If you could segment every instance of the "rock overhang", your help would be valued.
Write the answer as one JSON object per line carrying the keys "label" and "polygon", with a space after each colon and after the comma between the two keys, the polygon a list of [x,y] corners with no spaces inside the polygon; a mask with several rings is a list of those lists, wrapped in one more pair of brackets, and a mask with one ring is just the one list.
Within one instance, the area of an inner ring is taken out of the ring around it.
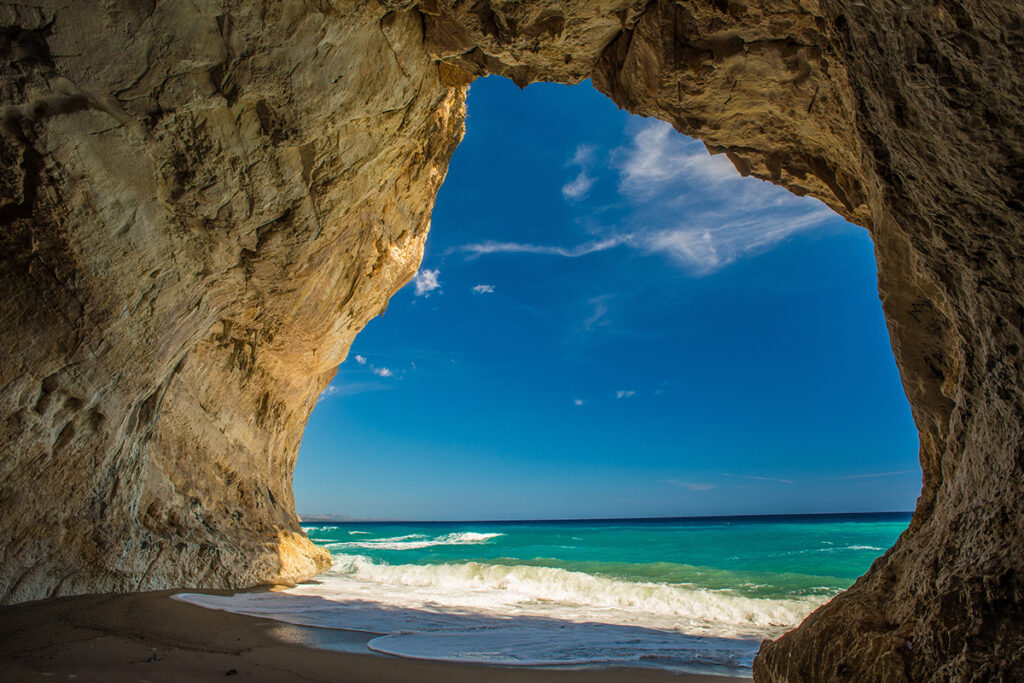
{"label": "rock overhang", "polygon": [[910,530],[853,587],[759,655],[754,675],[765,680],[916,680],[1011,676],[1022,669],[1021,420],[1023,178],[1022,93],[1024,18],[1014,3],[867,6],[858,2],[609,2],[597,3],[523,2],[382,2],[312,8],[303,3],[83,3],[56,9],[0,6],[3,61],[2,269],[4,358],[0,368],[5,453],[0,470],[4,536],[0,585],[5,602],[72,593],[181,586],[234,587],[300,579],[327,567],[327,557],[301,536],[291,497],[291,471],[307,416],[358,332],[418,268],[434,198],[463,130],[464,86],[482,74],[577,84],[586,78],[625,110],[664,120],[728,157],[740,171],[819,198],[843,216],[871,230],[879,265],[879,288],[898,365],[920,434],[924,488]]}

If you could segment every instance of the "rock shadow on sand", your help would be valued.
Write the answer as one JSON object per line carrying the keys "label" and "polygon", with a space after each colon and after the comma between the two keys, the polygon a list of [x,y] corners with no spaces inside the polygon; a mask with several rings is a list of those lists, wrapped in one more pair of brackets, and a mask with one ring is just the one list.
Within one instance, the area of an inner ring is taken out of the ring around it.
{"label": "rock shadow on sand", "polygon": [[[374,652],[405,658],[503,666],[548,667],[613,666],[639,666],[690,672],[746,677],[750,676],[752,662],[761,640],[691,635],[676,631],[589,621],[579,622],[528,615],[508,616],[440,605],[426,609],[416,609],[363,600],[329,600],[318,596],[296,595],[285,592],[249,592],[227,596],[190,593],[176,594],[175,599],[198,606],[279,621],[296,626],[371,633],[365,647]],[[311,632],[289,635],[310,647],[351,651],[352,643]]]}

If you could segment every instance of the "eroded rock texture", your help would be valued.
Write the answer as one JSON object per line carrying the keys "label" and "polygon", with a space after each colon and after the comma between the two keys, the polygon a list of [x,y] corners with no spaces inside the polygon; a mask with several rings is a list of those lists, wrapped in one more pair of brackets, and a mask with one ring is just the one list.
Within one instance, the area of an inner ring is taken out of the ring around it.
{"label": "eroded rock texture", "polygon": [[990,680],[1024,678],[1024,390],[1022,385],[1024,208],[1024,10],[1007,0],[920,3],[738,0],[551,2],[134,2],[0,3],[2,91],[0,194],[2,321],[0,506],[0,595],[8,602],[83,591],[134,590],[175,585],[239,586],[309,577],[327,561],[300,533],[292,509],[291,472],[305,419],[356,334],[418,267],[433,199],[462,131],[464,86],[482,74],[575,83],[589,77],[622,108],[663,119],[730,157],[738,170],[818,198],[873,232],[879,264],[879,286],[898,362],[921,436],[924,489],[910,530],[854,587],[812,615],[799,629],[762,648],[754,673],[761,680]]}
{"label": "eroded rock texture", "polygon": [[354,336],[418,267],[433,200],[462,131],[463,91],[440,86],[437,67],[423,47],[421,20],[415,12],[385,12],[376,4],[318,11],[301,3],[126,3],[73,3],[42,10],[9,5],[2,7],[4,165],[2,219],[3,364],[0,370],[3,457],[0,490],[3,519],[0,595],[9,602],[82,591],[135,590],[175,585],[238,586],[306,578],[326,568],[329,558],[302,536],[292,507],[291,474],[304,422]]}

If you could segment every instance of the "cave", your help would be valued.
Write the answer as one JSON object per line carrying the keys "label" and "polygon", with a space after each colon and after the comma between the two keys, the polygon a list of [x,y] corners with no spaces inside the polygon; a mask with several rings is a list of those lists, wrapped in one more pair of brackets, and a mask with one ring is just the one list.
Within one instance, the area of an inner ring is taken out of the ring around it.
{"label": "cave", "polygon": [[176,587],[240,587],[307,579],[326,567],[327,557],[302,535],[293,507],[291,476],[304,423],[358,332],[414,274],[422,256],[433,201],[463,131],[465,87],[477,77],[495,73],[523,86],[534,81],[593,84],[624,110],[662,120],[728,158],[739,171],[818,198],[848,220],[870,230],[876,249],[879,289],[895,356],[919,433],[924,487],[908,531],[861,579],[790,633],[763,646],[754,666],[758,680],[1007,680],[1024,676],[1024,537],[1020,503],[1024,467],[1021,261],[1024,183],[1024,11],[1013,4],[936,0],[916,6],[845,1],[768,3],[755,0],[650,1],[579,5],[542,2],[227,3],[125,2],[0,7],[3,94],[0,187],[2,325],[0,501],[4,504],[0,601],[12,603],[63,595]]}

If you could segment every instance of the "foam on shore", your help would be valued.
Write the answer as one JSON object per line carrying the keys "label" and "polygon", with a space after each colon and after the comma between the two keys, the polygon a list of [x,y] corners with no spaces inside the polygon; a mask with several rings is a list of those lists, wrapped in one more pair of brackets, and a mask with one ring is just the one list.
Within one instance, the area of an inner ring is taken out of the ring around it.
{"label": "foam on shore", "polygon": [[594,664],[648,665],[746,676],[762,638],[775,637],[793,626],[827,598],[770,599],[745,597],[726,590],[712,591],[691,586],[625,581],[548,567],[467,562],[426,565],[388,565],[361,555],[335,555],[334,568],[315,582],[279,592],[242,593],[231,596],[183,594],[176,597],[196,605],[308,626],[357,630],[383,634],[367,644],[375,651],[402,657],[483,664],[535,666]]}

